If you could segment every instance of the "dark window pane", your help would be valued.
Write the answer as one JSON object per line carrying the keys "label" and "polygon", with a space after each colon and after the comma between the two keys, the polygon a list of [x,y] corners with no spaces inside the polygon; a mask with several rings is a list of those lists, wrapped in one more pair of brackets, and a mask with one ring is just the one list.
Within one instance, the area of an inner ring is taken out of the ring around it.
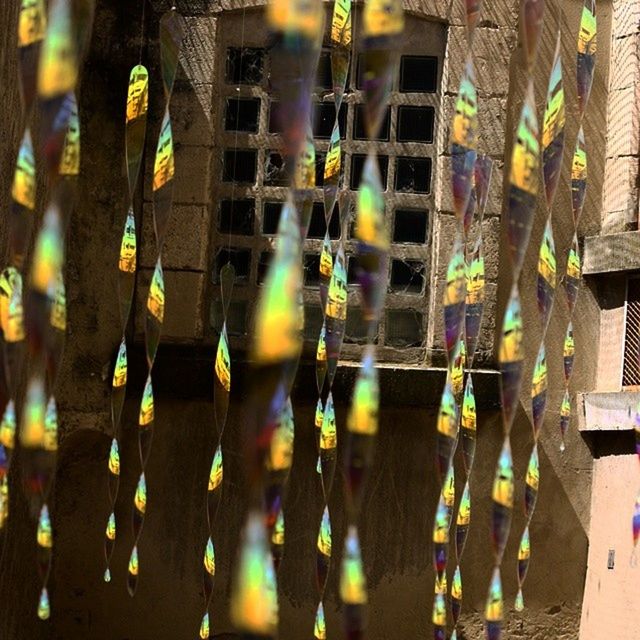
{"label": "dark window pane", "polygon": [[216,276],[215,281],[219,283],[219,275],[223,266],[230,262],[235,269],[236,280],[236,284],[248,281],[250,269],[251,255],[250,249],[242,249],[234,248],[228,249],[224,248],[219,250],[216,257]]}
{"label": "dark window pane", "polygon": [[263,210],[263,223],[262,232],[267,235],[275,235],[277,232],[281,210],[283,205],[283,202],[265,202]]}
{"label": "dark window pane", "polygon": [[[326,231],[326,227],[324,207],[323,203],[314,203],[308,233],[308,238],[313,239],[323,239]],[[340,222],[339,206],[336,204],[329,226],[329,234],[331,239],[338,239],[340,234]]]}
{"label": "dark window pane", "polygon": [[395,182],[395,190],[400,192],[419,193],[430,193],[431,171],[431,158],[398,157],[397,160]]}
{"label": "dark window pane", "polygon": [[227,50],[226,73],[226,82],[233,84],[239,84],[256,85],[262,82],[264,66],[264,49],[254,48],[238,48],[232,47]]}
{"label": "dark window pane", "polygon": [[[316,172],[316,187],[322,187],[324,184],[324,171],[326,159],[326,153],[318,151],[316,151],[315,174]],[[340,168],[339,181],[339,186],[342,186],[342,181],[344,173],[345,161],[345,157],[343,154]]]}
{"label": "dark window pane", "polygon": [[[365,125],[365,116],[364,109],[365,105],[361,104],[355,105],[354,125],[353,138],[356,140],[368,140]],[[375,140],[384,141],[388,141],[390,136],[390,108],[387,107],[385,115],[383,119],[378,137],[374,138]]]}
{"label": "dark window pane", "polygon": [[253,150],[227,149],[224,153],[223,182],[233,182],[254,184],[256,179],[257,152]]}
{"label": "dark window pane", "polygon": [[348,256],[347,275],[347,281],[348,285],[354,285],[358,284],[357,269],[358,265],[358,261],[357,257],[353,256]]}
{"label": "dark window pane", "polygon": [[331,56],[330,51],[322,51],[319,59],[316,80],[316,87],[321,90],[328,91],[332,91],[333,87],[332,81],[331,60]]}
{"label": "dark window pane", "polygon": [[434,114],[434,109],[431,107],[419,107],[399,106],[398,111],[397,138],[398,142],[433,142]]}
{"label": "dark window pane", "polygon": [[[367,324],[363,317],[361,306],[348,307],[344,341],[349,344],[366,344],[367,340]],[[378,343],[377,336],[374,337],[374,343]]]}
{"label": "dark window pane", "polygon": [[260,255],[257,271],[257,280],[258,284],[262,284],[266,276],[269,265],[274,254],[271,252],[263,251]]}
{"label": "dark window pane", "polygon": [[419,346],[423,340],[423,314],[409,309],[395,309],[387,311],[386,316],[385,330],[386,336],[386,344],[390,346],[399,347],[404,347]]}
{"label": "dark window pane", "polygon": [[225,130],[230,131],[237,131],[253,133],[257,133],[259,128],[260,99],[239,99],[232,98],[227,99],[225,123]]}
{"label": "dark window pane", "polygon": [[[324,139],[329,139],[332,133],[335,120],[335,103],[314,103],[313,128],[313,134],[315,138]],[[343,103],[340,110],[339,119],[340,135],[343,140],[346,136],[346,126],[347,104]]]}
{"label": "dark window pane", "polygon": [[423,262],[407,260],[405,261],[392,259],[390,282],[389,290],[393,292],[410,293],[422,293],[425,279],[425,266]]}
{"label": "dark window pane", "polygon": [[402,209],[397,209],[395,213],[395,217],[393,233],[393,241],[405,243],[425,243],[427,234],[428,211],[424,210]]}
{"label": "dark window pane", "polygon": [[[353,190],[357,190],[359,186],[366,157],[364,154],[353,154],[351,160],[351,165],[350,188]],[[386,190],[387,186],[388,156],[381,156],[377,156],[379,165],[382,187],[383,191]]]}
{"label": "dark window pane", "polygon": [[264,176],[263,181],[265,185],[274,186],[287,186],[289,182],[283,157],[278,152],[267,151],[265,155]]}
{"label": "dark window pane", "polygon": [[269,106],[269,112],[268,131],[269,133],[280,134],[283,132],[281,124],[280,119],[279,113],[280,103],[276,101],[272,101]]}
{"label": "dark window pane", "polygon": [[436,57],[407,55],[401,57],[400,72],[400,92],[421,92],[434,93],[437,89],[438,61]]}
{"label": "dark window pane", "polygon": [[255,201],[252,199],[234,200],[224,200],[221,202],[219,216],[219,231],[226,234],[247,235],[253,235],[254,231],[255,207]]}
{"label": "dark window pane", "polygon": [[313,287],[317,287],[319,283],[320,256],[317,254],[304,254],[304,282],[305,286]]}
{"label": "dark window pane", "polygon": [[[246,325],[247,305],[247,301],[236,301],[230,301],[227,317],[227,333],[231,336],[241,336],[246,334]],[[211,327],[218,333],[220,332],[224,319],[221,299],[218,299],[212,302],[211,308],[210,319]]]}
{"label": "dark window pane", "polygon": [[323,322],[323,314],[319,304],[307,304],[305,307],[305,319],[304,336],[306,340],[317,343],[321,330]]}

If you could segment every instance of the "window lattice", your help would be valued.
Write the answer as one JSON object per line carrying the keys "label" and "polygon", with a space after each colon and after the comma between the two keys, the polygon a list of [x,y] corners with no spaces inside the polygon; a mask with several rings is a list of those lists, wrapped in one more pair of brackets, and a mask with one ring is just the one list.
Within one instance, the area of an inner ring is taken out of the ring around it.
{"label": "window lattice", "polygon": [[[239,16],[232,14],[222,16],[218,50],[224,63],[218,65],[218,115],[215,121],[215,157],[219,158],[213,189],[213,215],[215,219],[213,245],[210,332],[220,328],[221,306],[216,285],[220,268],[230,259],[236,270],[237,280],[228,321],[228,332],[237,346],[242,346],[250,331],[254,304],[272,255],[281,206],[286,197],[287,177],[279,150],[280,142],[276,116],[278,101],[270,92],[270,71],[265,29],[258,11],[246,14],[244,47],[241,48]],[[375,142],[383,182],[391,241],[387,300],[377,339],[383,359],[393,360],[396,349],[425,348],[431,259],[430,231],[434,202],[437,130],[439,122],[440,89],[444,43],[444,26],[410,17],[398,65],[398,75],[379,137]],[[335,115],[331,81],[329,49],[322,50],[315,89],[313,130],[316,147],[316,201],[304,250],[305,335],[309,350],[314,349],[322,323],[318,286],[318,266],[325,226],[322,190],[324,162]],[[368,145],[364,129],[361,56],[356,53],[352,58],[350,77],[339,117],[343,140],[342,187],[350,191],[349,211],[335,210],[329,229],[335,252],[340,231],[340,216],[351,215]],[[349,224],[346,244],[350,295],[343,358],[357,358],[366,335],[355,278],[355,244]]]}
{"label": "window lattice", "polygon": [[622,387],[640,386],[640,279],[636,278],[628,280],[626,314],[625,341],[624,346],[623,379]]}

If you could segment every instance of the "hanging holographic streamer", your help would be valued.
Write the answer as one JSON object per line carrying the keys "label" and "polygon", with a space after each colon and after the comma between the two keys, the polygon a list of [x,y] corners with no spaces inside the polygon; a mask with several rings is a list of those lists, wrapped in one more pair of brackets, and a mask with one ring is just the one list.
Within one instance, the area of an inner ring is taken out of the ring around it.
{"label": "hanging holographic streamer", "polygon": [[[38,566],[42,587],[37,609],[38,618],[46,621],[50,616],[50,603],[48,589],[53,543],[50,511],[48,503],[54,478],[58,443],[58,421],[54,391],[63,350],[66,327],[66,298],[64,282],[64,261],[66,232],[74,204],[80,165],[80,127],[75,93],[79,74],[79,63],[87,43],[93,20],[93,2],[87,3],[83,11],[77,11],[67,0],[55,0],[49,4],[47,33],[40,47],[37,75],[30,77],[31,87],[37,91],[41,142],[51,189],[51,197],[35,242],[29,284],[25,300],[25,324],[30,360],[30,374],[21,422],[20,439],[23,450],[24,480],[33,518],[37,519]],[[23,251],[28,241],[30,223],[22,231]],[[8,312],[19,316],[18,303],[14,298]],[[34,6],[39,19],[38,6]]]}
{"label": "hanging holographic streamer", "polygon": [[[347,275],[344,245],[345,231],[341,223],[341,237],[334,265],[332,258],[329,229],[340,187],[340,176],[342,159],[341,136],[338,117],[342,104],[351,56],[352,34],[352,0],[335,0],[330,31],[332,80],[336,116],[325,161],[324,174],[324,201],[326,228],[320,264],[320,296],[324,319],[318,343],[316,362],[316,375],[319,396],[315,424],[317,430],[318,460],[317,470],[320,476],[323,499],[323,510],[317,542],[317,566],[316,570],[319,598],[314,627],[314,637],[318,640],[326,640],[326,628],[323,604],[332,552],[332,535],[328,501],[332,489],[337,459],[337,433],[335,421],[335,412],[331,390],[343,341],[346,323],[347,303]],[[325,380],[327,381],[327,399],[323,410],[322,397]],[[344,208],[344,198],[341,204],[341,212]]]}
{"label": "hanging holographic streamer", "polygon": [[465,219],[465,229],[468,236],[471,221],[477,209],[478,236],[471,252],[467,257],[468,270],[465,309],[465,344],[467,373],[461,411],[461,441],[464,469],[466,476],[465,484],[458,508],[455,526],[455,542],[456,564],[451,585],[451,609],[454,628],[450,640],[457,640],[457,624],[462,608],[463,589],[460,562],[464,550],[471,521],[471,507],[470,478],[475,456],[477,427],[476,422],[476,403],[472,377],[472,368],[483,317],[485,300],[485,273],[482,232],[482,224],[486,207],[493,166],[492,159],[480,153],[477,157],[474,173],[474,182]]}
{"label": "hanging holographic streamer", "polygon": [[509,257],[512,276],[512,287],[503,320],[499,351],[500,385],[504,434],[504,443],[498,460],[492,493],[492,536],[495,564],[485,610],[486,633],[488,640],[496,640],[501,637],[504,605],[500,568],[511,525],[514,499],[514,479],[510,437],[511,428],[518,405],[523,373],[524,352],[522,315],[518,282],[531,232],[539,188],[540,149],[538,121],[536,116],[532,72],[536,57],[544,7],[543,0],[523,0],[520,19],[527,69],[527,88],[513,144],[509,181],[506,217]]}
{"label": "hanging holographic streamer", "polygon": [[112,438],[108,464],[108,488],[110,504],[110,510],[105,533],[105,564],[104,581],[110,583],[111,577],[110,565],[117,534],[116,521],[114,509],[118,493],[120,478],[120,448],[119,444],[121,415],[125,398],[128,373],[128,358],[126,340],[126,329],[128,324],[133,295],[137,265],[137,250],[136,221],[133,200],[139,175],[146,133],[149,83],[148,71],[141,63],[132,68],[129,81],[125,120],[126,126],[125,132],[129,204],[123,231],[118,262],[118,297],[120,317],[121,339],[116,358],[112,380],[111,403]]}
{"label": "hanging holographic streamer", "polygon": [[140,406],[138,438],[141,472],[135,492],[132,518],[133,522],[134,544],[129,560],[127,587],[131,597],[135,594],[139,576],[139,556],[138,547],[147,507],[147,482],[145,471],[150,451],[154,427],[154,397],[152,383],[152,371],[160,339],[165,309],[165,291],[162,267],[162,254],[166,230],[172,207],[175,171],[174,146],[169,108],[183,36],[183,22],[173,6],[160,20],[160,43],[162,78],[164,90],[165,108],[155,156],[152,188],[153,192],[153,216],[157,261],[150,285],[146,305],[145,328],[145,342],[148,373]]}
{"label": "hanging holographic streamer", "polygon": [[[636,554],[640,537],[640,492],[636,499],[632,520],[632,528],[634,549],[632,562],[636,563]],[[640,404],[639,402],[636,408],[634,427],[636,451],[639,462],[640,460]]]}
{"label": "hanging holographic streamer", "polygon": [[444,297],[444,321],[447,362],[447,379],[443,390],[437,422],[436,447],[436,464],[442,486],[435,517],[433,538],[434,546],[434,568],[436,575],[433,610],[434,638],[440,640],[446,639],[446,606],[444,617],[441,612],[442,599],[446,597],[446,569],[453,509],[455,480],[452,462],[458,440],[464,393],[464,372],[467,357],[465,338],[467,283],[466,237],[475,211],[475,193],[473,188],[477,155],[478,106],[471,44],[481,9],[481,2],[466,2],[466,11],[469,46],[469,53],[462,73],[452,126],[451,146],[452,166],[452,189],[457,231],[447,270],[447,279]]}
{"label": "hanging holographic streamer", "polygon": [[544,421],[547,399],[547,369],[545,339],[555,295],[557,272],[555,246],[551,220],[553,205],[563,159],[566,117],[565,110],[565,98],[562,75],[560,15],[558,13],[558,27],[555,53],[549,81],[542,133],[542,166],[545,190],[546,222],[539,252],[537,272],[537,300],[541,323],[541,342],[534,368],[531,391],[532,419],[534,446],[527,466],[524,507],[526,522],[525,529],[521,538],[518,555],[518,582],[519,588],[515,603],[516,611],[522,611],[524,607],[522,587],[527,575],[531,551],[529,526],[534,512],[538,493],[540,469],[537,443]]}
{"label": "hanging holographic streamer", "polygon": [[[18,153],[11,194],[12,201],[7,220],[9,256],[7,265],[0,275],[0,326],[2,330],[3,362],[9,397],[7,405],[1,407],[3,414],[0,430],[0,531],[2,531],[9,514],[9,493],[8,476],[15,445],[16,422],[15,403],[18,382],[25,358],[25,332],[22,294],[25,256],[31,235],[36,205],[36,169],[30,128],[27,123]],[[44,1],[22,0],[20,9],[18,27],[18,76],[22,97],[23,111],[28,124],[35,98],[41,46],[46,34],[47,16]]]}
{"label": "hanging holographic streamer", "polygon": [[563,351],[565,390],[560,409],[561,452],[565,450],[565,438],[571,419],[571,408],[570,381],[573,370],[575,349],[572,319],[582,276],[582,266],[578,236],[578,228],[584,205],[587,186],[587,153],[583,128],[584,114],[590,97],[593,79],[597,41],[596,0],[584,0],[577,46],[577,88],[579,121],[580,125],[572,165],[572,204],[574,232],[569,252],[563,281],[568,305],[570,319],[565,336]]}
{"label": "hanging holographic streamer", "polygon": [[274,559],[279,562],[284,541],[285,523],[281,507],[293,444],[293,417],[289,397],[301,352],[304,315],[302,288],[302,242],[309,220],[309,192],[315,185],[310,175],[316,159],[310,129],[311,97],[324,26],[324,12],[321,0],[272,0],[267,6],[267,20],[271,33],[271,81],[280,101],[279,116],[282,125],[285,163],[292,187],[282,208],[275,251],[256,307],[254,335],[251,351],[252,377],[243,434],[246,475],[249,485],[249,511],[243,533],[238,564],[232,590],[231,615],[235,625],[246,638],[272,638],[277,634],[278,620],[277,586]]}
{"label": "hanging holographic streamer", "polygon": [[[366,620],[367,588],[357,525],[364,493],[365,481],[372,464],[378,428],[379,398],[379,385],[375,362],[375,338],[386,291],[389,242],[388,221],[385,216],[385,204],[376,154],[371,143],[363,170],[357,198],[354,238],[357,245],[357,275],[362,297],[363,317],[367,325],[367,341],[354,389],[347,425],[349,434],[345,459],[347,483],[347,526],[340,580],[340,594],[345,607],[345,620],[347,637],[354,639],[364,638]],[[404,29],[404,13],[401,0],[366,0],[363,10],[363,67],[365,128],[370,142],[377,137],[395,79],[397,68],[397,48]]]}

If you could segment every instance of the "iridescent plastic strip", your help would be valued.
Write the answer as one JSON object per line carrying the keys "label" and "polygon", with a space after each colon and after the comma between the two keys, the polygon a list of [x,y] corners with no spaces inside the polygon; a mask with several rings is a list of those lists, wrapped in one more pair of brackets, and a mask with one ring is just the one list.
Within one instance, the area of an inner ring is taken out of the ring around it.
{"label": "iridescent plastic strip", "polygon": [[[640,492],[636,499],[632,520],[632,529],[634,549],[634,557],[635,559],[635,554],[638,547],[638,542],[640,539]],[[640,402],[636,408],[634,427],[636,452],[639,462],[640,460]],[[0,430],[0,440],[2,433]]]}
{"label": "iridescent plastic strip", "polygon": [[565,100],[562,75],[561,42],[561,31],[558,27],[555,53],[549,81],[542,133],[542,162],[547,218],[539,252],[537,272],[537,301],[541,324],[541,341],[534,369],[531,390],[532,421],[534,446],[529,460],[526,474],[524,507],[526,520],[525,529],[521,538],[518,556],[518,592],[515,604],[516,611],[523,611],[524,601],[522,589],[528,570],[531,552],[529,528],[533,515],[537,498],[540,472],[538,450],[538,440],[544,421],[547,399],[547,369],[545,339],[555,295],[557,276],[556,256],[552,224],[552,211],[563,159],[566,117]]}
{"label": "iridescent plastic strip", "polygon": [[[54,479],[58,444],[58,418],[54,392],[63,350],[66,328],[66,298],[64,280],[64,260],[66,231],[74,205],[80,166],[80,127],[75,93],[79,72],[79,64],[92,26],[94,5],[90,1],[82,12],[76,13],[70,1],[56,0],[49,3],[46,35],[40,46],[38,68],[31,67],[29,102],[37,92],[42,151],[46,162],[51,190],[51,198],[35,241],[29,287],[26,292],[24,315],[31,367],[21,423],[20,436],[23,454],[25,485],[29,497],[32,515],[37,521],[38,564],[42,587],[37,609],[38,618],[48,620],[51,611],[48,589],[53,543],[50,510],[47,503]],[[20,325],[21,305],[21,286],[15,286],[8,308],[7,319],[15,336]],[[43,16],[39,3],[25,3],[22,8],[35,10],[25,22],[30,25],[20,37],[32,31],[39,37]],[[31,229],[28,223],[22,230],[22,246],[15,251],[21,255],[27,244]],[[15,366],[21,357],[20,352],[8,351]],[[21,179],[17,178],[15,194],[27,194],[19,188]],[[35,174],[30,177],[35,186]]]}
{"label": "iridescent plastic strip", "polygon": [[528,84],[513,143],[507,200],[506,219],[512,286],[503,321],[499,351],[500,383],[504,436],[504,441],[496,469],[492,493],[492,537],[495,565],[485,609],[486,632],[488,640],[496,640],[501,637],[504,607],[500,568],[511,525],[514,500],[514,477],[510,438],[511,429],[518,404],[523,374],[524,356],[523,325],[518,281],[529,242],[539,189],[540,150],[538,121],[536,114],[533,84],[533,68],[536,59],[542,16],[542,4],[538,3],[539,11],[528,11],[536,3],[523,0],[520,21],[526,55]]}
{"label": "iridescent plastic strip", "polygon": [[[466,391],[464,381],[464,371],[467,364],[467,345],[475,350],[484,302],[484,265],[480,235],[476,246],[478,253],[474,268],[475,304],[467,315],[466,309],[469,276],[466,249],[467,236],[475,213],[479,193],[475,187],[476,173],[478,126],[478,102],[471,44],[481,10],[481,2],[466,1],[467,34],[469,39],[469,53],[462,73],[451,130],[452,193],[456,223],[456,234],[447,269],[447,278],[443,301],[446,354],[447,358],[447,378],[442,395],[437,423],[436,444],[436,460],[439,479],[442,485],[434,526],[434,544],[433,559],[436,576],[433,610],[434,638],[440,640],[446,639],[446,607],[444,617],[438,614],[443,593],[446,598],[446,568],[448,559],[450,530],[453,517],[453,495],[454,477],[452,461],[458,443],[462,409],[470,410],[473,388],[469,377]],[[475,438],[475,403],[474,399],[473,426],[470,421],[470,414],[466,416],[466,435]],[[477,331],[468,345],[465,340],[467,316],[472,332]],[[453,585],[461,593],[461,575]],[[440,618],[444,624],[438,624]]]}
{"label": "iridescent plastic strip", "polygon": [[311,193],[315,185],[314,169],[315,151],[310,131],[311,97],[324,28],[324,9],[320,0],[272,0],[267,6],[267,22],[272,33],[271,64],[271,80],[280,102],[279,115],[283,133],[285,163],[291,187],[281,212],[276,247],[255,312],[255,324],[251,355],[253,369],[243,433],[246,473],[249,483],[249,510],[240,550],[240,558],[232,589],[231,615],[236,628],[247,637],[274,638],[279,623],[275,563],[280,561],[285,538],[286,522],[281,508],[293,445],[293,419],[289,396],[295,376],[301,351],[304,325],[302,247],[309,220]]}
{"label": "iridescent plastic strip", "polygon": [[[365,481],[372,464],[378,428],[379,398],[379,383],[375,365],[376,357],[375,337],[386,292],[389,244],[389,236],[383,192],[376,153],[370,143],[363,170],[357,198],[354,238],[357,246],[357,260],[356,271],[362,297],[363,318],[367,325],[367,342],[356,381],[347,423],[349,435],[345,459],[347,483],[347,530],[341,571],[340,594],[345,607],[346,636],[353,639],[363,638],[364,633],[367,592],[364,568],[362,562],[357,524],[361,510]],[[405,19],[402,0],[366,0],[362,11],[364,106],[365,131],[370,142],[377,137],[397,71],[398,44],[404,30]]]}
{"label": "iridescent plastic strip", "polygon": [[572,318],[582,277],[582,268],[580,248],[578,240],[578,231],[580,219],[583,211],[587,186],[587,153],[582,122],[592,89],[597,42],[596,0],[584,0],[577,46],[577,82],[578,110],[580,126],[572,163],[571,183],[574,232],[568,255],[563,281],[568,305],[570,319],[565,336],[563,351],[565,388],[560,410],[561,452],[566,448],[565,439],[571,418],[572,403],[570,389],[570,381],[573,369],[574,357],[574,342]]}
{"label": "iridescent plastic strip", "polygon": [[145,342],[148,373],[141,402],[138,425],[138,439],[141,470],[133,505],[133,522],[134,544],[129,560],[127,585],[130,596],[134,595],[138,584],[140,565],[138,546],[147,509],[147,481],[145,472],[152,442],[155,409],[152,381],[152,371],[160,339],[165,310],[165,289],[162,265],[162,254],[165,235],[172,206],[175,170],[174,146],[169,108],[183,36],[183,22],[174,7],[163,15],[160,21],[160,43],[162,78],[164,90],[165,108],[155,156],[152,188],[153,192],[153,219],[157,253],[157,260],[149,288],[146,305],[145,328]]}
{"label": "iridescent plastic strip", "polygon": [[[0,531],[2,531],[9,514],[9,489],[8,476],[14,451],[16,426],[15,405],[17,386],[25,356],[25,333],[23,303],[23,276],[25,257],[31,235],[36,205],[36,168],[30,128],[27,123],[18,153],[11,193],[12,200],[7,222],[9,256],[7,265],[0,275],[0,326],[2,334],[3,365],[9,399],[6,406],[2,406],[5,437],[0,439]],[[24,116],[29,121],[35,97],[41,46],[46,34],[47,16],[44,0],[22,0],[17,28],[18,32],[18,78],[22,96]]]}
{"label": "iridescent plastic strip", "polygon": [[484,154],[478,154],[476,161],[473,186],[465,220],[466,233],[477,210],[478,235],[473,248],[467,258],[468,269],[465,308],[465,346],[467,374],[462,402],[459,439],[462,448],[463,462],[466,479],[455,522],[455,541],[456,567],[451,585],[451,608],[453,623],[452,640],[457,640],[457,624],[462,609],[463,591],[460,564],[471,522],[470,478],[475,456],[477,428],[476,419],[476,403],[472,377],[472,368],[484,313],[486,284],[482,235],[482,224],[486,207],[494,160]]}
{"label": "iridescent plastic strip", "polygon": [[[318,640],[326,640],[326,628],[323,603],[331,558],[331,523],[328,505],[328,499],[332,489],[337,458],[337,435],[333,402],[331,391],[346,327],[347,301],[347,275],[345,249],[345,230],[341,224],[341,236],[334,264],[331,252],[329,227],[339,195],[342,156],[339,114],[342,105],[351,57],[352,37],[352,0],[335,0],[330,31],[332,81],[336,116],[325,161],[324,174],[324,204],[326,228],[320,265],[320,282],[321,306],[324,319],[318,343],[316,362],[316,374],[319,398],[318,406],[323,418],[318,417],[318,464],[324,505],[317,544],[317,577],[319,600],[314,627],[314,637]],[[321,403],[326,381],[327,399],[325,409]],[[344,199],[341,205],[341,212],[345,209]],[[348,216],[342,215],[343,223]]]}
{"label": "iridescent plastic strip", "polygon": [[149,79],[147,69],[139,63],[132,68],[129,81],[125,120],[126,126],[125,134],[129,193],[129,205],[121,241],[118,262],[118,299],[120,314],[121,340],[117,353],[112,380],[111,403],[112,438],[108,463],[108,485],[110,504],[110,514],[108,518],[105,533],[105,564],[104,581],[110,583],[111,577],[110,565],[117,534],[116,520],[114,509],[118,493],[120,477],[120,448],[119,444],[121,415],[125,398],[128,373],[128,355],[125,335],[131,309],[137,266],[137,243],[135,214],[133,201],[140,170],[145,138],[148,106]]}

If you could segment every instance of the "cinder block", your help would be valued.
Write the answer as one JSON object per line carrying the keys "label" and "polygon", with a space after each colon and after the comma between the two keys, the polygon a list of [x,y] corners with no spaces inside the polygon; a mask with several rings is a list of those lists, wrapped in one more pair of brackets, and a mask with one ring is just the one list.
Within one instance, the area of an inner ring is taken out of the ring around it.
{"label": "cinder block", "polygon": [[637,102],[640,92],[640,85],[632,86],[627,88],[611,91],[609,95],[608,112],[608,121],[607,158],[614,158],[618,156],[624,156],[637,155],[639,150],[639,125],[640,107]]}
{"label": "cinder block", "polygon": [[[165,294],[165,312],[161,340],[167,342],[189,342],[201,339],[203,335],[203,303],[206,286],[206,281],[204,273],[164,270]],[[140,340],[144,335],[146,306],[149,284],[153,271],[149,269],[143,269],[138,272],[135,314],[135,333]]]}
{"label": "cinder block", "polygon": [[[603,229],[608,231],[617,228],[617,224],[612,224],[611,216],[620,212],[635,211],[637,203],[637,188],[636,184],[638,164],[638,159],[633,157],[619,157],[606,160],[605,167],[603,214]],[[624,225],[619,230],[624,230]]]}
{"label": "cinder block", "polygon": [[621,38],[636,33],[640,33],[640,6],[636,0],[615,0],[613,4],[613,30],[614,38]]}
{"label": "cinder block", "polygon": [[638,79],[638,69],[639,59],[638,50],[640,39],[640,34],[636,34],[613,40],[611,48],[610,78],[609,85],[611,90],[617,90],[630,87],[637,83]]}
{"label": "cinder block", "polygon": [[[517,37],[516,30],[479,28],[476,33],[474,43],[474,57],[477,89],[480,96],[507,96],[509,89],[509,70],[511,54],[516,45]],[[465,64],[468,45],[466,27],[451,27],[449,31],[449,41],[445,61],[448,70],[446,88],[447,93],[454,94],[458,92],[463,69]]]}
{"label": "cinder block", "polygon": [[179,85],[173,93],[170,108],[174,138],[174,143],[188,145],[213,145],[212,111],[213,107],[212,102],[213,84],[200,84],[191,86]]}
{"label": "cinder block", "polygon": [[214,84],[214,65],[216,50],[217,16],[195,16],[185,18],[185,35],[179,61],[184,75],[190,83],[207,84]]}
{"label": "cinder block", "polygon": [[[168,269],[184,269],[205,271],[207,266],[207,254],[210,236],[209,231],[210,216],[207,207],[200,205],[174,205],[169,219],[163,251],[163,266]],[[152,269],[155,265],[157,254],[153,224],[153,206],[149,203],[144,206],[143,216],[142,239],[140,267]]]}

